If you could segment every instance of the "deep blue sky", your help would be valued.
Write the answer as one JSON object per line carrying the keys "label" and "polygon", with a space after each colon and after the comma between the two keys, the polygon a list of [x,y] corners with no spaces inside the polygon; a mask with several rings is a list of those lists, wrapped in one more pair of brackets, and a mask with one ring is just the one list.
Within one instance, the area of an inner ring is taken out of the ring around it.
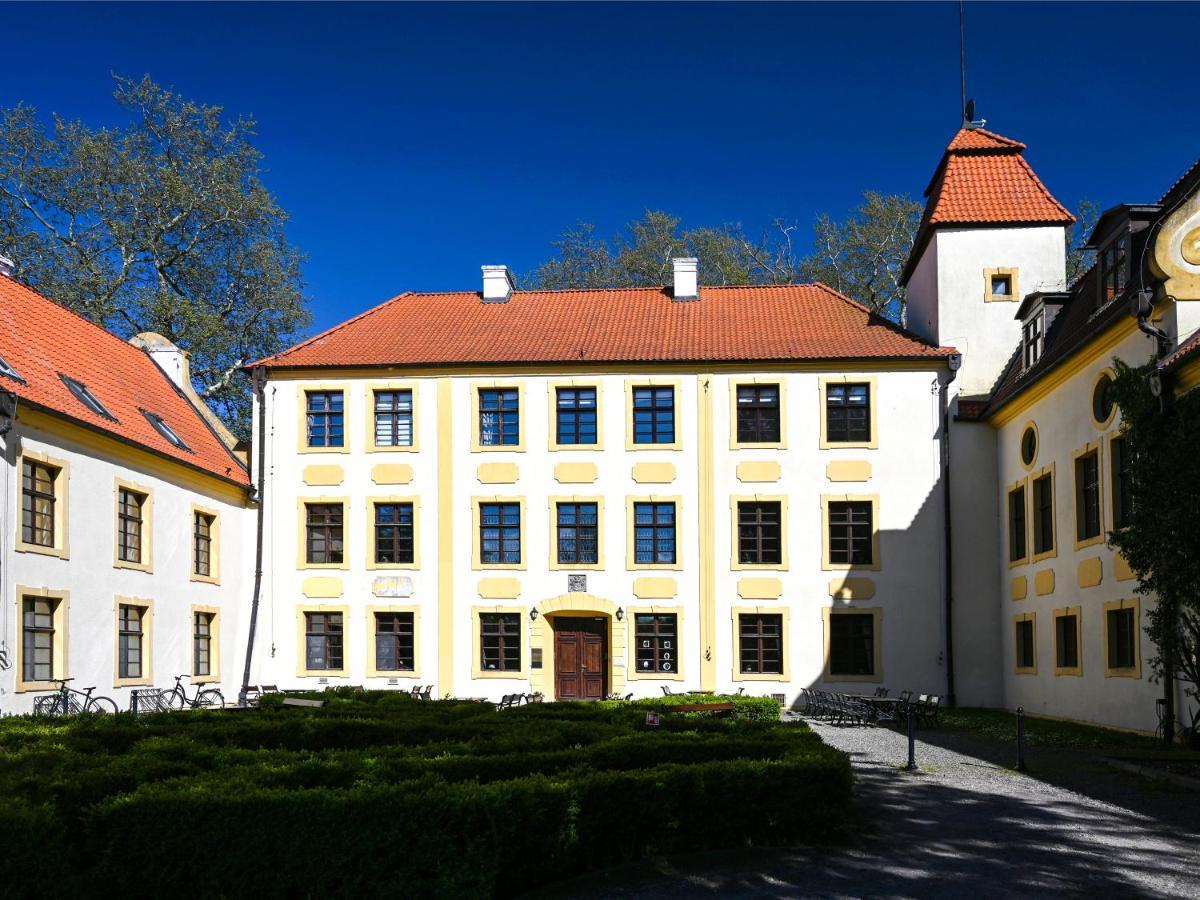
{"label": "deep blue sky", "polygon": [[[664,208],[694,225],[739,221],[756,233],[780,215],[807,225],[820,210],[843,214],[866,188],[920,195],[959,119],[958,20],[955,3],[909,5],[300,5],[5,5],[0,103],[23,102],[98,125],[115,119],[109,72],[150,76],[190,97],[258,118],[268,186],[292,216],[289,235],[309,256],[306,275],[318,327],[326,327],[404,289],[476,289],[481,263],[503,263],[525,272],[549,254],[549,242],[575,221],[592,221],[607,235],[648,208]],[[989,128],[1029,143],[1028,160],[1068,207],[1087,196],[1105,204],[1156,199],[1200,152],[1200,116],[1195,115],[1195,41],[1200,29],[1200,6],[1185,4],[967,4],[969,90]]]}

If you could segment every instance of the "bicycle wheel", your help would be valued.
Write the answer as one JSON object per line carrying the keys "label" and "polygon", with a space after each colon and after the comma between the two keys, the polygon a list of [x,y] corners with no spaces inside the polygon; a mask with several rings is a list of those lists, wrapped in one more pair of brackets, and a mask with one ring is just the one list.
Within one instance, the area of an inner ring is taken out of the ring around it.
{"label": "bicycle wheel", "polygon": [[116,714],[118,710],[117,704],[110,698],[102,696],[97,696],[91,698],[86,708],[86,712],[98,714]]}
{"label": "bicycle wheel", "polygon": [[216,689],[208,689],[199,692],[196,699],[195,704],[197,707],[208,708],[218,708],[223,707],[225,702],[222,693]]}
{"label": "bicycle wheel", "polygon": [[170,693],[167,699],[167,705],[173,710],[182,710],[186,704],[186,699],[182,691],[178,689],[174,689]]}

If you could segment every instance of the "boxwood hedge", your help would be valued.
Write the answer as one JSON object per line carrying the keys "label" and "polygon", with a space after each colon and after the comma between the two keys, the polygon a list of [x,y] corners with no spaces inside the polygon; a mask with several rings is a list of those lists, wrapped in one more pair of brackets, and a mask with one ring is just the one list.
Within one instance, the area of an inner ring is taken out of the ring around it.
{"label": "boxwood hedge", "polygon": [[[275,699],[252,711],[202,711],[141,717],[80,717],[52,722],[19,717],[0,719],[0,837],[0,886],[12,895],[85,895],[121,893],[133,897],[504,896],[587,869],[658,853],[825,839],[845,823],[852,784],[848,761],[800,723],[780,723],[778,703],[758,698],[711,698],[736,704],[727,718],[670,710],[670,706],[700,700],[676,697],[628,703],[540,704],[497,713],[489,704],[448,701],[422,703],[394,693],[328,692],[322,709],[282,707]],[[644,722],[649,709],[662,713],[658,728]]]}

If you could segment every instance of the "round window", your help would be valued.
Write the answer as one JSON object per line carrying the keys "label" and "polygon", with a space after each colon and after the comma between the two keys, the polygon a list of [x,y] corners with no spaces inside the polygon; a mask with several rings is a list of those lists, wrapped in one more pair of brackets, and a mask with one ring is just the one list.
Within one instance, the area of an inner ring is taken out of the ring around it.
{"label": "round window", "polygon": [[1021,460],[1026,467],[1031,466],[1036,458],[1037,452],[1037,432],[1032,425],[1027,427],[1022,436],[1020,447]]}
{"label": "round window", "polygon": [[1106,372],[1100,377],[1095,386],[1092,397],[1092,415],[1097,424],[1106,424],[1112,416],[1115,403],[1113,392],[1114,384],[1112,377]]}

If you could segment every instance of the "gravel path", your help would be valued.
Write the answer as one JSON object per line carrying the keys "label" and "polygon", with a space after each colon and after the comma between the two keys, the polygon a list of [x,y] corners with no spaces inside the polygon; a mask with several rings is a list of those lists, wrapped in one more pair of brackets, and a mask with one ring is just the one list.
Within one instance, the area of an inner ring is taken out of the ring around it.
{"label": "gravel path", "polygon": [[[850,753],[856,776],[855,821],[849,843],[830,847],[704,855],[650,862],[566,884],[544,894],[586,898],[619,897],[972,897],[1092,896],[1097,900],[1113,897],[1200,897],[1200,835],[1179,831],[1146,816],[1045,783],[971,756],[917,741],[918,773],[902,771],[908,753],[905,735],[882,728],[839,728],[810,722],[828,744]],[[1178,803],[1200,803],[1200,795],[1179,795]]]}

